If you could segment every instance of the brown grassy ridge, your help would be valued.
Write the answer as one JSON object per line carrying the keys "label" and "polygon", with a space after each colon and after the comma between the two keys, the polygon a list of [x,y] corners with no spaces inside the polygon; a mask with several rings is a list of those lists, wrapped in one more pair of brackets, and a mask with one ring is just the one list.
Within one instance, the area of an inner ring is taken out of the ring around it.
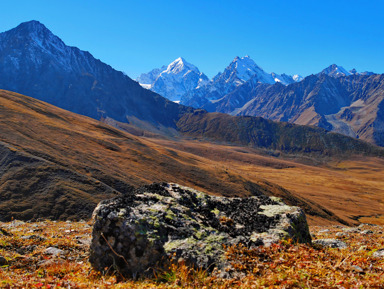
{"label": "brown grassy ridge", "polygon": [[[217,195],[234,196],[243,196],[261,192],[280,196],[287,202],[304,208],[311,224],[327,224],[335,222],[357,223],[357,218],[377,224],[383,221],[384,183],[382,177],[384,162],[381,158],[361,156],[341,159],[328,157],[318,160],[310,157],[289,155],[277,157],[270,156],[259,150],[243,146],[232,146],[199,140],[158,138],[155,134],[148,137],[136,136],[91,119],[68,112],[34,99],[14,93],[0,91],[0,145],[3,159],[12,160],[11,165],[3,167],[0,182],[1,212],[8,212],[6,216],[26,219],[44,217],[67,219],[88,217],[99,200],[130,189],[130,185],[137,186],[157,181],[175,182]],[[51,207],[55,207],[55,215],[51,214]],[[43,184],[42,188],[36,188],[37,184]]]}
{"label": "brown grassy ridge", "polygon": [[285,192],[278,186],[260,179],[255,183],[250,182],[239,174],[223,168],[218,162],[179,150],[174,150],[154,142],[150,139],[141,138],[89,118],[77,115],[29,97],[6,91],[0,91],[0,153],[3,160],[1,164],[0,195],[0,205],[1,219],[9,220],[12,216],[17,219],[35,219],[47,217],[57,219],[89,218],[93,209],[101,199],[110,197],[115,193],[123,193],[129,191],[131,187],[161,181],[178,183],[196,188],[209,193],[229,196],[262,193]]}
{"label": "brown grassy ridge", "polygon": [[[310,230],[314,239],[327,238],[336,238],[348,244],[348,248],[344,249],[323,248],[311,245],[293,244],[288,241],[268,247],[258,247],[251,249],[240,246],[227,248],[226,257],[234,268],[232,279],[220,279],[201,270],[193,270],[182,264],[173,264],[166,270],[158,271],[155,278],[132,280],[109,274],[112,270],[108,267],[103,274],[92,269],[88,261],[91,222],[50,221],[28,222],[13,221],[5,223],[0,222],[0,253],[2,265],[0,269],[0,288],[7,288],[201,288],[382,288],[384,281],[384,258],[375,257],[374,252],[384,248],[383,227],[366,225],[349,232],[342,236],[335,235],[348,228],[341,226],[311,226]],[[51,247],[63,250],[57,255],[51,255],[46,250]]]}

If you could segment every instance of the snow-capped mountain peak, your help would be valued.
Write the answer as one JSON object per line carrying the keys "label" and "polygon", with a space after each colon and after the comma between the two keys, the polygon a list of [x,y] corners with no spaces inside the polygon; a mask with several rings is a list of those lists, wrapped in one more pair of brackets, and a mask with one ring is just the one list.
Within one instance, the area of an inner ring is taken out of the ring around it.
{"label": "snow-capped mountain peak", "polygon": [[173,74],[178,74],[182,72],[185,74],[189,71],[193,71],[197,73],[200,73],[199,69],[195,66],[187,62],[184,58],[180,57],[178,58],[168,65],[166,70],[161,73],[164,74],[162,73]]}
{"label": "snow-capped mountain peak", "polygon": [[295,81],[291,76],[285,74],[267,73],[259,66],[247,55],[243,57],[236,56],[233,60],[225,69],[223,72],[219,73],[207,84],[185,94],[182,98],[180,103],[191,106],[199,107],[209,102],[213,102],[221,98],[225,95],[233,91],[242,85],[250,81],[254,83],[274,84],[278,82],[284,85],[288,85],[301,80],[298,75]]}
{"label": "snow-capped mountain peak", "polygon": [[144,87],[158,93],[167,98],[174,101],[179,101],[182,95],[184,95],[186,92],[205,85],[210,80],[204,74],[200,72],[198,68],[181,57],[179,57],[168,65],[159,69],[155,69],[147,73],[140,75],[136,80]]}
{"label": "snow-capped mountain peak", "polygon": [[305,78],[303,76],[296,74],[292,76],[292,78],[295,82],[299,82],[303,80]]}
{"label": "snow-capped mountain peak", "polygon": [[341,66],[335,65],[337,64],[333,64],[331,65],[320,72],[319,74],[325,74],[332,77],[348,76],[352,74],[349,72]]}
{"label": "snow-capped mountain peak", "polygon": [[227,78],[224,80],[228,82],[234,81],[239,84],[243,83],[247,81],[256,74],[260,75],[261,79],[268,83],[272,83],[274,82],[271,76],[266,73],[247,55],[243,57],[237,56],[225,70],[221,77]]}

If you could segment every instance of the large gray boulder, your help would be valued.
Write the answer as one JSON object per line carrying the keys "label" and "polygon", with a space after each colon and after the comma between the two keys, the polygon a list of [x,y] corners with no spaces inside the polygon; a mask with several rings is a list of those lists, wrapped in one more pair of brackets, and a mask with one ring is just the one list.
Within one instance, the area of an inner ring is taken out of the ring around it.
{"label": "large gray boulder", "polygon": [[289,238],[301,243],[310,243],[311,239],[304,212],[299,208],[285,205],[280,199],[261,195],[256,197],[242,198],[228,198],[211,196],[193,189],[174,184],[163,183],[145,186],[125,195],[99,203],[93,214],[94,222],[90,255],[90,262],[95,269],[102,271],[108,268],[108,272],[115,271],[127,277],[134,277],[142,275],[151,275],[155,269],[159,268],[171,259],[175,261],[184,261],[188,264],[210,270],[216,267],[220,268],[225,266],[223,245],[229,245],[241,243],[247,246],[268,245],[283,238]]}

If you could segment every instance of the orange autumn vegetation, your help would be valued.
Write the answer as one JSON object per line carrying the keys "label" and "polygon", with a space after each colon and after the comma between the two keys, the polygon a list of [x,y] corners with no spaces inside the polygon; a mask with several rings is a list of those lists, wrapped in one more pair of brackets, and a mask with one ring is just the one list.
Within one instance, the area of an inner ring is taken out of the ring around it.
{"label": "orange autumn vegetation", "polygon": [[[383,227],[364,226],[361,230],[369,229],[373,232],[367,236],[360,231],[352,232],[340,237],[335,235],[343,228],[339,226],[321,227],[317,226],[309,227],[315,238],[337,238],[349,244],[347,249],[335,249],[299,244],[293,244],[288,241],[268,247],[257,247],[249,250],[241,245],[227,248],[226,258],[233,265],[232,279],[222,279],[208,274],[203,270],[194,270],[182,264],[171,264],[167,270],[156,271],[156,277],[148,279],[131,280],[108,274],[112,272],[112,268],[106,268],[106,275],[93,271],[88,261],[88,254],[91,229],[90,222],[57,222],[47,221],[27,223],[16,221],[7,223],[0,223],[0,253],[8,262],[0,268],[0,287],[5,288],[195,288],[370,288],[382,288],[384,281],[384,258],[374,257],[374,251],[384,248]],[[45,253],[47,247],[55,247],[63,250],[63,254],[56,256]]]}

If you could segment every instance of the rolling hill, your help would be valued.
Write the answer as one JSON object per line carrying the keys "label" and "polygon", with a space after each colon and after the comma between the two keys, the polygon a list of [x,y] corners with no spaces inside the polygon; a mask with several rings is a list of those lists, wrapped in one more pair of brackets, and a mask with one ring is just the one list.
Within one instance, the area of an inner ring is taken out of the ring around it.
{"label": "rolling hill", "polygon": [[143,138],[137,137],[92,119],[72,113],[23,95],[0,90],[0,155],[1,159],[0,172],[0,220],[21,219],[52,218],[57,219],[79,219],[89,217],[93,209],[100,200],[120,193],[129,193],[132,187],[154,182],[170,181],[190,186],[215,194],[228,195],[244,195],[264,193],[291,196],[289,192],[278,186],[260,179],[255,182],[244,179],[240,174],[216,169],[220,164],[192,154],[162,146]]}
{"label": "rolling hill", "polygon": [[155,137],[138,137],[95,120],[66,111],[32,98],[8,91],[0,91],[0,216],[0,220],[49,218],[56,219],[87,219],[99,200],[119,194],[129,193],[133,186],[163,181],[180,183],[212,194],[228,196],[256,195],[261,193],[282,197],[288,204],[303,206],[311,223],[320,224],[333,222],[354,223],[361,218],[379,218],[383,209],[384,182],[381,177],[384,170],[384,162],[381,158],[357,156],[355,160],[352,156],[335,157],[324,159],[320,163],[314,158],[291,155],[276,157],[265,154],[265,151],[247,146],[219,144],[197,139],[171,139]]}

